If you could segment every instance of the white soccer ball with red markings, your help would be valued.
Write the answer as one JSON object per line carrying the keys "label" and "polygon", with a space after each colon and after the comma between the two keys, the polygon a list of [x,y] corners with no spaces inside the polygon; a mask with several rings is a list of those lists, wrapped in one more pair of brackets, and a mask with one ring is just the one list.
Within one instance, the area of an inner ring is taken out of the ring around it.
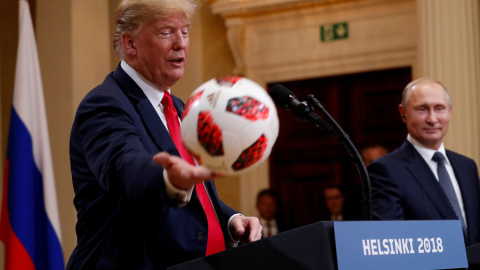
{"label": "white soccer ball with red markings", "polygon": [[232,76],[208,80],[194,91],[187,102],[182,117],[182,138],[185,145],[199,163],[214,172],[226,175],[236,175],[247,171],[255,167],[268,158],[279,132],[279,120],[274,102],[263,88],[253,81],[243,77]]}

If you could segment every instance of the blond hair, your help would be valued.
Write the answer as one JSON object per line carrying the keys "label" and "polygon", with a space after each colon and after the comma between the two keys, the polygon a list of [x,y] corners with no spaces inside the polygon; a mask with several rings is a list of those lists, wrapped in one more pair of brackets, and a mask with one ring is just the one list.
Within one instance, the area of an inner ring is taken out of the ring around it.
{"label": "blond hair", "polygon": [[113,45],[115,50],[120,58],[124,59],[124,53],[123,46],[121,42],[121,37],[122,33],[128,33],[136,35],[142,26],[150,23],[156,20],[166,18],[178,12],[184,12],[188,19],[189,19],[193,16],[198,7],[197,0],[124,0],[117,9],[115,13],[115,30],[113,38]]}

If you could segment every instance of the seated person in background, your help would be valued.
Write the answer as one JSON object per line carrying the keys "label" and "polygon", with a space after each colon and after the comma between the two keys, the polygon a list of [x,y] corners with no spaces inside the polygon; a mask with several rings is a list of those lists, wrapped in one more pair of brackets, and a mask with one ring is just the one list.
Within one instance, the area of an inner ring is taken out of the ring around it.
{"label": "seated person in background", "polygon": [[362,220],[362,210],[360,206],[360,199],[356,203],[356,198],[352,192],[345,192],[343,187],[337,184],[327,184],[323,190],[324,199],[327,212],[322,219],[323,220],[341,221],[344,220]]}
{"label": "seated person in background", "polygon": [[259,219],[262,226],[263,230],[262,234],[264,238],[275,235],[285,230],[281,222],[278,218],[279,200],[277,194],[273,190],[269,189],[262,189],[257,195],[256,207],[258,211],[259,215]]}
{"label": "seated person in background", "polygon": [[381,157],[389,152],[388,149],[380,144],[371,144],[364,147],[361,151],[361,153],[365,167],[366,167],[375,160]]}
{"label": "seated person in background", "polygon": [[329,184],[324,189],[324,198],[326,207],[329,215],[325,217],[324,220],[340,221],[344,220],[344,208],[345,196],[339,185]]}

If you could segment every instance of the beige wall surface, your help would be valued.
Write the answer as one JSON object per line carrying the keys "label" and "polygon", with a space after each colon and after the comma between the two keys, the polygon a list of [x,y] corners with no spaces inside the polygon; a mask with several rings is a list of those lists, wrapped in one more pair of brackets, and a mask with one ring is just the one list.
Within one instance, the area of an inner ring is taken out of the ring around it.
{"label": "beige wall surface", "polygon": [[[191,44],[189,61],[185,75],[171,90],[185,102],[193,90],[203,82],[215,77],[233,74],[238,67],[261,84],[284,78],[295,79],[316,76],[325,76],[332,72],[338,73],[364,70],[380,67],[388,68],[396,65],[389,59],[398,59],[397,65],[411,64],[416,71],[418,31],[415,0],[397,0],[393,1],[377,0],[341,1],[303,0],[298,2],[353,3],[353,8],[332,8],[325,11],[321,5],[306,9],[300,6],[297,14],[294,7],[283,8],[278,11],[259,11],[262,0],[255,0],[253,12],[248,14],[248,5],[242,6],[243,1],[203,0],[198,14],[193,18],[190,39]],[[68,150],[70,129],[76,108],[85,94],[96,85],[102,82],[106,74],[115,69],[119,60],[113,51],[111,43],[113,9],[121,0],[100,1],[96,0],[36,0],[35,11],[35,27],[43,82],[53,159],[65,261],[67,260],[76,243],[75,231],[76,213],[74,209]],[[0,1],[0,128],[1,152],[0,167],[3,173],[13,84],[17,38],[18,1]],[[268,162],[256,171],[241,177],[233,177],[217,180],[216,185],[222,200],[231,206],[250,215],[256,214],[254,208],[254,197],[259,188],[268,186]],[[325,23],[349,20],[354,31],[350,39],[337,46],[329,44],[319,48],[317,30],[320,22]],[[232,5],[234,11],[239,13],[238,18],[229,13],[224,19],[218,13],[212,14],[212,6],[219,3],[225,11]],[[477,146],[477,138],[469,137],[465,141],[459,131],[448,139]],[[478,117],[475,115],[462,122],[462,126],[474,126],[478,129]],[[478,104],[478,100],[469,101],[467,97],[455,100],[455,106]],[[264,1],[270,8],[283,1]],[[0,269],[3,269],[3,256],[0,255]],[[368,3],[357,7],[354,2]],[[478,11],[473,21],[478,24]],[[477,40],[480,33],[475,25]],[[375,40],[375,46],[370,46],[371,39]],[[406,19],[405,28],[399,24]],[[478,46],[473,54],[478,57]],[[309,56],[308,51],[314,51],[314,56]],[[228,29],[225,24],[235,27]],[[478,148],[471,153],[480,152]],[[423,27],[420,31],[429,31]],[[244,63],[234,62],[240,59]],[[0,243],[0,254],[3,247]],[[231,48],[238,51],[232,53]]]}
{"label": "beige wall surface", "polygon": [[73,189],[70,183],[68,150],[69,130],[73,118],[72,101],[73,92],[72,39],[72,24],[71,15],[72,7],[70,1],[54,0],[42,0],[37,2],[37,9],[36,34],[44,91],[48,121],[56,187],[64,253],[71,252],[76,239],[74,233],[75,211],[72,203],[73,197]]}

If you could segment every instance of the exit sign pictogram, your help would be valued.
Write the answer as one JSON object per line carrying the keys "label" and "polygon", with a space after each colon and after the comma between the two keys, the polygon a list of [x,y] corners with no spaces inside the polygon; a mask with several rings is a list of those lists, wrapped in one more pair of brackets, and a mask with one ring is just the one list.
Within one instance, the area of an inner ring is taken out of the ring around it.
{"label": "exit sign pictogram", "polygon": [[320,26],[320,38],[322,42],[326,42],[343,39],[347,39],[349,35],[349,31],[348,24],[347,22],[342,22],[340,23],[336,23],[328,24]]}

